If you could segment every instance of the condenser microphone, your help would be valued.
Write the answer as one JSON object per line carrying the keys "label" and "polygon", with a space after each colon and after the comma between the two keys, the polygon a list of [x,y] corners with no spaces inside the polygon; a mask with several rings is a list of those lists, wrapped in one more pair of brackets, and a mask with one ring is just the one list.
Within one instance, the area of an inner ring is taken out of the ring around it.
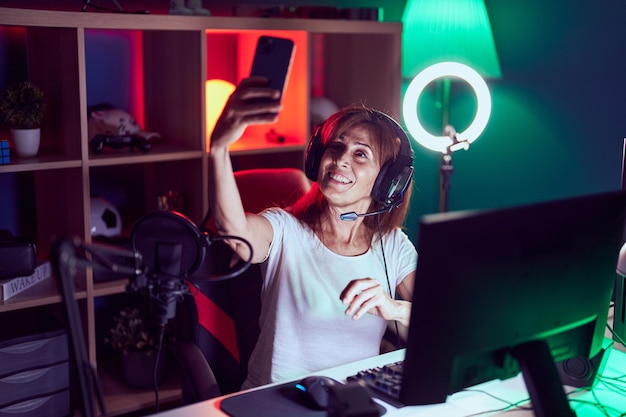
{"label": "condenser microphone", "polygon": [[362,217],[366,217],[381,214],[392,210],[394,206],[387,208],[386,208],[372,212],[362,213],[349,212],[340,214],[340,219],[346,221],[355,221],[357,218]]}

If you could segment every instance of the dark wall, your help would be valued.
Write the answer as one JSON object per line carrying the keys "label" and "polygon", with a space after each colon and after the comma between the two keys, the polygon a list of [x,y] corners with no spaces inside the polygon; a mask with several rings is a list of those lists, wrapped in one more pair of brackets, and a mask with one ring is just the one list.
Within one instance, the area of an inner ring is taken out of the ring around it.
{"label": "dark wall", "polygon": [[[492,95],[493,107],[491,119],[484,133],[468,151],[453,153],[454,170],[449,196],[449,210],[499,207],[620,189],[623,139],[626,135],[626,81],[624,45],[626,38],[626,7],[622,0],[604,0],[592,3],[585,0],[562,0],[554,1],[532,0],[486,0],[502,71],[501,79],[488,81]],[[439,155],[416,144],[416,186],[410,219],[406,224],[413,237],[419,215],[438,211]],[[451,121],[460,120],[460,129],[474,110],[473,95],[461,92],[452,98]]]}
{"label": "dark wall", "polygon": [[[449,197],[449,209],[493,208],[616,189],[620,187],[622,140],[626,135],[624,99],[626,95],[624,43],[626,39],[626,7],[622,0],[603,0],[596,2],[585,0],[484,0],[491,22],[502,71],[502,78],[489,81],[493,103],[491,120],[485,132],[469,151],[460,151],[453,155],[454,170]],[[415,145],[416,190],[407,227],[411,236],[415,237],[419,215],[438,211],[439,155]],[[460,131],[474,109],[471,94],[453,85],[452,121]],[[0,0],[0,6],[42,7],[45,2],[30,0]],[[372,7],[381,3],[374,0],[346,1],[328,2],[341,7]],[[129,11],[147,6],[145,0],[121,0],[121,4]],[[63,0],[54,4],[73,8],[83,6],[80,0]],[[396,20],[402,11],[388,8],[385,19]],[[113,6],[114,2],[106,0],[91,0],[95,4]],[[149,3],[154,7],[167,8],[167,1]],[[230,3],[205,1],[205,6]],[[328,3],[315,0],[306,3],[311,5]]]}

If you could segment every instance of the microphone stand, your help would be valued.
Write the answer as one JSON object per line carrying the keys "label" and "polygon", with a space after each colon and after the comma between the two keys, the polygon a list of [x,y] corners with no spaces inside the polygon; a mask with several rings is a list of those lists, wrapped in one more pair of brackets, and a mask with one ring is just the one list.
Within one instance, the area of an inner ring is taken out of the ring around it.
{"label": "microphone stand", "polygon": [[[158,323],[158,338],[162,341],[165,325],[175,314],[176,302],[189,290],[183,277],[168,274],[167,268],[151,268],[140,265],[143,258],[140,252],[101,245],[81,243],[79,239],[70,240],[65,239],[57,242],[54,248],[53,265],[59,281],[66,310],[66,318],[68,323],[70,344],[74,358],[81,401],[80,407],[83,417],[96,417],[95,406],[92,399],[95,393],[102,415],[106,415],[103,392],[95,367],[90,364],[87,353],[80,314],[74,292],[74,281],[79,267],[109,271],[130,276],[130,281],[127,291],[145,291],[151,300],[157,301],[152,311]],[[109,261],[105,255],[113,255],[124,258],[127,262],[132,261],[133,267],[126,264],[117,264]]]}
{"label": "microphone stand", "polygon": [[[92,398],[94,390],[100,404],[102,415],[106,415],[102,392],[95,367],[90,364],[85,345],[80,314],[75,297],[74,279],[79,268],[89,268],[113,272],[128,277],[127,291],[138,291],[148,296],[151,302],[150,313],[157,322],[159,346],[162,342],[166,323],[176,315],[176,303],[192,292],[189,286],[200,280],[220,281],[236,277],[251,265],[253,250],[251,243],[241,237],[225,235],[213,237],[199,231],[196,226],[180,213],[162,211],[145,215],[132,230],[133,250],[108,245],[83,243],[79,238],[58,240],[53,249],[52,261],[62,290],[75,364],[80,392],[82,414],[86,417],[94,417],[96,413]],[[204,261],[206,248],[212,241],[237,239],[249,248],[250,257],[236,268],[225,273],[204,275],[198,278],[193,275]],[[154,387],[158,411],[158,387]],[[111,254],[119,259],[117,263],[110,260]],[[196,254],[195,258],[182,255]]]}
{"label": "microphone stand", "polygon": [[[96,417],[96,412],[93,397],[95,393],[102,415],[106,415],[103,390],[95,368],[89,361],[85,343],[82,323],[77,301],[75,297],[75,278],[78,267],[91,267],[97,269],[104,269],[119,273],[127,273],[139,274],[142,272],[136,267],[112,264],[98,254],[95,250],[95,246],[82,244],[76,239],[72,241],[68,240],[60,240],[54,245],[52,261],[55,274],[58,278],[65,310],[69,336],[69,341],[74,362],[79,392],[81,414],[85,417]],[[133,259],[136,266],[140,257],[137,253],[115,248],[108,248],[103,250],[111,254],[127,256]]]}

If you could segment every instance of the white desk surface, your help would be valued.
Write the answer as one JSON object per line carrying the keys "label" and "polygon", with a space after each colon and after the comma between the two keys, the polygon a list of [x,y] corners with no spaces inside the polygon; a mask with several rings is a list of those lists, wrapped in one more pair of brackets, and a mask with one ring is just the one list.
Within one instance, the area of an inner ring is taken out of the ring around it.
{"label": "white desk surface", "polygon": [[[502,416],[511,417],[534,416],[533,411],[526,409],[505,409],[509,404],[527,400],[528,396],[522,375],[503,381],[492,381],[452,395],[444,404],[405,407],[397,409],[385,403],[380,403],[387,408],[386,416],[390,417],[405,416],[467,417],[472,416]],[[573,392],[569,396],[571,405],[578,417],[617,417],[626,412],[626,353],[613,347],[610,351],[608,360],[601,378],[592,392]],[[361,370],[398,361],[404,358],[404,349],[330,369],[314,374],[327,376],[342,381]],[[225,396],[160,413],[158,417],[223,417],[228,415],[220,411],[219,403]],[[598,402],[605,407],[597,406]]]}

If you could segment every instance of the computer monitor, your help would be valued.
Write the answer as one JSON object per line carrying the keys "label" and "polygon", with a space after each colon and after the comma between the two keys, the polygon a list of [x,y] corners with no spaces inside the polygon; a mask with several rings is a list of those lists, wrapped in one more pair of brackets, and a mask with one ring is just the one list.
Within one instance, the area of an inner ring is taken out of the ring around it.
{"label": "computer monitor", "polygon": [[618,252],[621,246],[626,206],[626,192],[611,192],[498,210],[451,212],[424,216],[421,221],[418,245],[418,261],[400,401],[408,405],[443,403],[447,396],[464,388],[495,379],[506,379],[522,372],[536,416],[572,415],[554,362],[574,357],[592,357],[601,350],[613,286]]}
{"label": "computer monitor", "polygon": [[[626,338],[626,277],[622,273],[625,271],[621,271],[616,274],[613,297],[614,304],[613,311],[613,338],[619,343],[625,344]],[[621,183],[621,189],[626,192],[626,137],[623,141],[622,160]],[[622,240],[626,249],[626,231],[625,229]]]}

